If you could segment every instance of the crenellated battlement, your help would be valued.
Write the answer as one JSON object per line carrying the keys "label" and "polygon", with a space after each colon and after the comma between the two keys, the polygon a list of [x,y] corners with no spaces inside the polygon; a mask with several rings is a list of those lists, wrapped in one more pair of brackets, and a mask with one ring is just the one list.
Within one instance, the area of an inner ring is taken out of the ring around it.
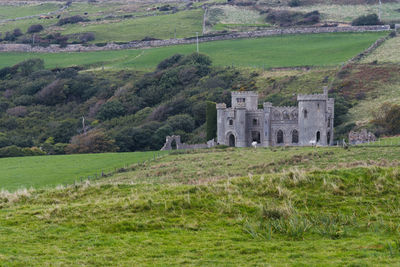
{"label": "crenellated battlement", "polygon": [[328,99],[328,96],[325,94],[303,94],[305,95],[300,94],[297,96],[297,100],[300,101],[312,101],[319,100],[324,101]]}
{"label": "crenellated battlement", "polygon": [[216,105],[216,109],[226,109],[227,107],[225,103],[217,103]]}
{"label": "crenellated battlement", "polygon": [[264,102],[263,105],[264,110],[265,109],[273,107],[273,104],[270,102]]}
{"label": "crenellated battlement", "polygon": [[294,106],[274,106],[273,109],[278,110],[297,110],[298,107]]}
{"label": "crenellated battlement", "polygon": [[231,92],[232,96],[257,96],[258,98],[258,93],[253,91],[233,91],[235,92]]}

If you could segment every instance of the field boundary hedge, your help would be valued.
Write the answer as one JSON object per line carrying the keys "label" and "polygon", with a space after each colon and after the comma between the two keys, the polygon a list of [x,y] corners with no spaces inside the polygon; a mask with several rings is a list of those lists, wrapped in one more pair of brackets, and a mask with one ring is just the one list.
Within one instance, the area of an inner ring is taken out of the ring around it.
{"label": "field boundary hedge", "polygon": [[[134,41],[124,44],[108,43],[105,45],[100,46],[96,45],[89,45],[73,44],[66,47],[61,47],[58,45],[51,45],[47,47],[37,46],[32,46],[28,44],[0,44],[0,52],[22,52],[45,53],[74,52],[104,51],[111,50],[136,49],[171,46],[175,45],[190,44],[196,43],[196,38],[191,37],[189,38],[158,40]],[[199,42],[206,42],[237,39],[248,38],[255,38],[280,35],[297,34],[337,33],[350,32],[366,32],[389,31],[391,27],[388,25],[378,25],[374,26],[358,26],[336,27],[317,27],[297,28],[277,29],[257,31],[241,32],[216,35],[207,35],[199,37]]]}

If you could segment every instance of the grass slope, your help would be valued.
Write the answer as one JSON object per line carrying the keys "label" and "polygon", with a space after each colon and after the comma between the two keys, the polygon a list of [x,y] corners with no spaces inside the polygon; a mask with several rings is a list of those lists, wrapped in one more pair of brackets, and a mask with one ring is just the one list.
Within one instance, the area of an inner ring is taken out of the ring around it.
{"label": "grass slope", "polygon": [[[368,47],[377,39],[387,34],[382,32],[373,33],[344,33],[276,36],[272,37],[252,39],[243,39],[202,43],[200,45],[200,52],[210,55],[215,65],[221,66],[232,65],[244,67],[280,67],[336,65],[342,63]],[[74,65],[99,65],[103,64],[107,67],[117,69],[127,69],[152,70],[161,60],[177,53],[188,54],[194,52],[196,48],[195,44],[139,50],[107,51],[98,52],[45,54],[31,53],[0,53],[0,67],[10,66],[29,58],[39,57],[45,60],[46,67],[50,68],[59,67],[66,67]]]}
{"label": "grass slope", "polygon": [[395,266],[400,261],[399,227],[399,204],[400,172],[398,158],[400,147],[393,148],[357,148],[346,150],[340,148],[234,149],[220,150],[171,155],[149,164],[134,167],[133,171],[93,184],[84,184],[61,189],[27,191],[11,194],[2,193],[0,200],[0,243],[0,258],[3,265],[50,265],[56,262],[62,265],[100,265],[104,266],[161,265],[205,265],[209,266],[268,265],[278,266],[299,265],[334,266],[341,265],[364,266],[388,265]]}
{"label": "grass slope", "polygon": [[200,8],[195,10],[184,11],[174,14],[159,16],[153,16],[141,18],[112,21],[107,21],[90,23],[86,23],[64,26],[63,29],[62,34],[71,34],[85,32],[93,32],[96,37],[95,43],[102,42],[126,42],[134,40],[140,40],[147,37],[162,39],[167,39],[174,38],[174,34],[176,29],[176,37],[180,38],[184,37],[195,36],[197,32],[202,33],[202,22],[203,12]]}
{"label": "grass slope", "polygon": [[[311,12],[318,9],[322,16],[322,20],[326,21],[343,22],[350,22],[359,16],[374,13],[378,14],[380,8],[378,4],[372,5],[371,4],[367,5],[348,5],[326,4],[318,4],[314,5],[304,5],[297,7],[290,8],[288,7],[283,7],[281,8],[294,11]],[[384,22],[393,21],[399,21],[399,12],[397,11],[400,7],[400,3],[386,3],[382,0],[383,4],[381,6],[381,18]]]}
{"label": "grass slope", "polygon": [[29,4],[27,5],[18,6],[12,5],[2,5],[0,2],[0,20],[7,19],[11,19],[35,15],[45,14],[50,12],[57,11],[61,6],[62,5],[58,4],[54,3]]}
{"label": "grass slope", "polygon": [[31,188],[29,187],[39,188],[63,184],[72,183],[82,177],[86,180],[88,175],[93,178],[96,174],[100,176],[101,172],[107,173],[117,168],[121,168],[132,164],[145,161],[153,158],[155,152],[136,152],[132,153],[112,153],[100,154],[49,156],[32,157],[10,158],[0,158],[0,185],[1,189],[14,190],[21,188]]}

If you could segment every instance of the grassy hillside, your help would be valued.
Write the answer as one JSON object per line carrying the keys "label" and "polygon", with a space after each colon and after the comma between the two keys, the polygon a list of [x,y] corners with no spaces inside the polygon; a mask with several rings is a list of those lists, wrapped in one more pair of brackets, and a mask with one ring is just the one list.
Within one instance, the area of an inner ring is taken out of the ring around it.
{"label": "grassy hillside", "polygon": [[[289,35],[252,39],[242,39],[204,43],[200,43],[200,52],[210,56],[216,66],[227,66],[231,65],[243,67],[256,67],[260,68],[306,66],[317,66],[336,65],[346,61],[368,47],[376,40],[387,33],[381,32],[376,33],[345,33],[298,35]],[[79,65],[95,65],[115,69],[123,69],[152,70],[160,61],[177,53],[184,54],[195,52],[196,44],[185,45],[139,50],[110,51],[98,52],[45,54],[25,53],[0,53],[0,67],[11,66],[25,59],[38,57],[44,59],[47,68],[64,67]]]}
{"label": "grassy hillside", "polygon": [[[96,154],[67,155],[53,156],[26,157],[16,158],[0,158],[0,185],[1,189],[12,190],[16,190],[22,188],[40,188],[57,185],[70,184],[80,180],[80,178],[87,179],[89,175],[91,178],[100,177],[102,171],[105,173],[113,172],[118,168],[122,168],[137,163],[153,159],[155,152],[136,152],[132,153],[118,153]],[[157,157],[165,153],[157,152]]]}
{"label": "grassy hillside", "polygon": [[381,63],[400,63],[400,52],[399,54],[398,49],[400,46],[400,36],[398,36],[388,40],[381,46],[376,49],[373,53],[362,60],[363,63],[370,63],[375,61]]}
{"label": "grassy hillside", "polygon": [[[350,23],[356,18],[362,15],[374,13],[379,14],[379,4],[372,4],[345,5],[341,4],[317,4],[315,5],[308,5],[290,8],[286,6],[287,7],[281,7],[281,9],[296,11],[309,12],[317,10],[321,13],[322,19],[323,21],[334,22],[339,22]],[[383,3],[381,7],[381,17],[382,21],[390,22],[391,21],[398,21],[400,14],[397,10],[400,8],[400,3],[385,3],[385,1],[382,1]]]}
{"label": "grassy hillside", "polygon": [[181,38],[185,37],[196,36],[196,32],[202,33],[202,24],[203,12],[200,8],[195,10],[184,11],[174,14],[159,16],[153,16],[141,18],[110,21],[87,23],[71,25],[63,27],[62,34],[71,34],[85,32],[92,32],[96,35],[95,43],[102,42],[126,42],[134,40],[140,40],[147,37],[162,39],[167,39],[174,38],[176,29],[176,37]]}
{"label": "grassy hillside", "polygon": [[16,5],[14,2],[14,5],[9,5],[2,3],[0,3],[0,20],[7,19],[11,19],[35,15],[45,14],[49,12],[57,11],[62,5],[54,2],[50,2],[52,3],[43,3],[39,4],[35,3],[23,5]]}
{"label": "grassy hillside", "polygon": [[0,201],[0,241],[5,245],[0,247],[1,262],[7,265],[48,265],[55,262],[66,265],[100,265],[104,266],[159,265],[257,265],[268,264],[276,266],[303,265],[335,266],[339,265],[370,266],[382,265],[395,266],[400,261],[398,192],[400,171],[397,156],[400,152],[399,148],[357,148],[346,150],[339,148],[290,148],[286,149],[247,149],[209,150],[169,156],[126,173],[95,183],[86,183],[73,187],[32,191],[21,191],[12,195],[2,191]]}

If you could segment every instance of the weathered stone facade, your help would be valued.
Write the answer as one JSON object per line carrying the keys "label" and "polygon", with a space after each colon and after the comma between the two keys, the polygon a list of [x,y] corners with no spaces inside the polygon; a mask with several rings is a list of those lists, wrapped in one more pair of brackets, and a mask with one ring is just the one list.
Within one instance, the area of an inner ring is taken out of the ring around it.
{"label": "weathered stone facade", "polygon": [[230,108],[226,108],[226,104],[217,104],[217,143],[237,147],[249,147],[253,142],[257,142],[257,146],[265,147],[286,145],[293,146],[306,146],[316,144],[323,146],[333,145],[334,99],[328,97],[326,87],[323,94],[303,95],[297,95],[298,107],[275,107],[269,102],[264,103],[262,109],[258,109],[258,93],[249,91],[243,92],[232,92],[232,103]]}

